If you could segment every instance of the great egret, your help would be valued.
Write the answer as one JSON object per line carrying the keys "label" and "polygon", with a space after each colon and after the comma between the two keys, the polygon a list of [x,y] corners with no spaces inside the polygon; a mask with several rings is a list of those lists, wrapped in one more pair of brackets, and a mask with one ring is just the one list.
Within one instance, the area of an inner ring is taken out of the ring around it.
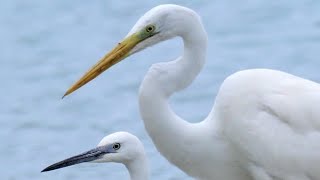
{"label": "great egret", "polygon": [[198,15],[190,9],[176,5],[161,5],[152,9],[142,16],[129,33],[126,38],[104,57],[77,82],[67,91],[66,96],[88,82],[113,65],[125,58],[147,47],[162,41],[178,36],[182,38],[184,46],[183,54],[174,61],[155,64],[150,68],[142,83],[139,93],[140,112],[146,129],[160,153],[168,160],[189,175],[200,179],[247,180],[253,179],[266,180],[274,179],[291,180],[311,180],[320,179],[320,111],[318,105],[320,101],[320,84],[279,71],[264,69],[256,69],[241,71],[229,76],[223,83],[217,95],[213,108],[206,119],[199,123],[188,123],[173,112],[168,103],[168,99],[172,94],[185,88],[193,81],[204,65],[207,46],[207,35]]}
{"label": "great egret", "polygon": [[104,137],[101,141],[96,148],[93,149],[81,154],[72,157],[56,163],[42,170],[42,172],[49,171],[73,165],[85,162],[98,162],[96,163],[105,162],[112,162],[121,163],[125,165],[129,172],[131,180],[149,180],[149,170],[146,156],[143,145],[137,137],[129,133],[125,132],[117,132]]}

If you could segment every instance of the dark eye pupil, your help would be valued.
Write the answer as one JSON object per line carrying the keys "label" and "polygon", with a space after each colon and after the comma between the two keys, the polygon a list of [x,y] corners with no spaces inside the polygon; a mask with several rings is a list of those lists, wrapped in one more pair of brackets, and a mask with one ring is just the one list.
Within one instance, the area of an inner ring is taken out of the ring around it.
{"label": "dark eye pupil", "polygon": [[118,143],[116,144],[114,144],[113,147],[116,151],[117,150],[120,148],[120,144]]}
{"label": "dark eye pupil", "polygon": [[154,27],[153,26],[149,26],[148,28],[147,26],[147,32],[149,32],[153,31]]}

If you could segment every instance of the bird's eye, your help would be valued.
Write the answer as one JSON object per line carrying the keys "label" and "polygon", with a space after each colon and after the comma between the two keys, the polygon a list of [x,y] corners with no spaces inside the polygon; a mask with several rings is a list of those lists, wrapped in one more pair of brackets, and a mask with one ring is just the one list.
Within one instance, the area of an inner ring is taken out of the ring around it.
{"label": "bird's eye", "polygon": [[120,143],[116,143],[113,145],[113,149],[116,150],[120,149],[121,146]]}
{"label": "bird's eye", "polygon": [[146,28],[146,32],[151,33],[155,30],[155,26],[153,25],[148,25]]}

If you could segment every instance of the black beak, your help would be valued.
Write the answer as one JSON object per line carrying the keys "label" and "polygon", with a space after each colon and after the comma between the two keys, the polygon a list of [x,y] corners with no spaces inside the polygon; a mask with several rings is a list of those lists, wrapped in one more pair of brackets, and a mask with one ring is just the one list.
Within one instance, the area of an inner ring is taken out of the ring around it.
{"label": "black beak", "polygon": [[102,156],[107,153],[105,149],[102,147],[97,147],[97,148],[90,150],[86,152],[69,158],[56,163],[49,166],[41,171],[42,172],[44,172],[62,168],[85,162],[90,162],[98,159]]}

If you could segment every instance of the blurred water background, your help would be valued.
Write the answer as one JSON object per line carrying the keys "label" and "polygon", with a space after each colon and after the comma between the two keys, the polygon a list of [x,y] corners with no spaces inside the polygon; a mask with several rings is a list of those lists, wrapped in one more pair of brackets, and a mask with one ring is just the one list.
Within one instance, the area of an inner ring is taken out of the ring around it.
{"label": "blurred water background", "polygon": [[211,108],[219,86],[228,75],[239,70],[253,68],[268,68],[277,69],[320,82],[320,0],[249,0],[245,1],[231,0],[219,0],[185,1],[181,0],[163,1],[133,1],[83,0],[73,1],[57,0],[53,1],[33,0],[5,0],[0,2],[0,95],[0,142],[1,168],[0,179],[9,180],[31,179],[36,180],[104,179],[127,178],[128,174],[123,166],[118,164],[84,164],[46,173],[39,173],[43,168],[55,162],[95,147],[102,137],[116,131],[128,131],[138,136],[144,142],[150,161],[152,179],[188,179],[185,174],[168,163],[155,149],[145,131],[139,114],[137,94],[139,86],[149,66],[156,62],[173,59],[181,53],[182,48],[180,39],[174,39],[139,53],[107,71],[101,76],[72,95],[62,100],[61,97],[70,85],[76,80],[101,57],[126,35],[140,16],[154,6],[165,3],[174,3],[190,7],[201,15],[209,37],[208,59],[205,67],[192,86],[172,98],[171,102],[175,111],[190,122],[198,122],[205,118]]}

